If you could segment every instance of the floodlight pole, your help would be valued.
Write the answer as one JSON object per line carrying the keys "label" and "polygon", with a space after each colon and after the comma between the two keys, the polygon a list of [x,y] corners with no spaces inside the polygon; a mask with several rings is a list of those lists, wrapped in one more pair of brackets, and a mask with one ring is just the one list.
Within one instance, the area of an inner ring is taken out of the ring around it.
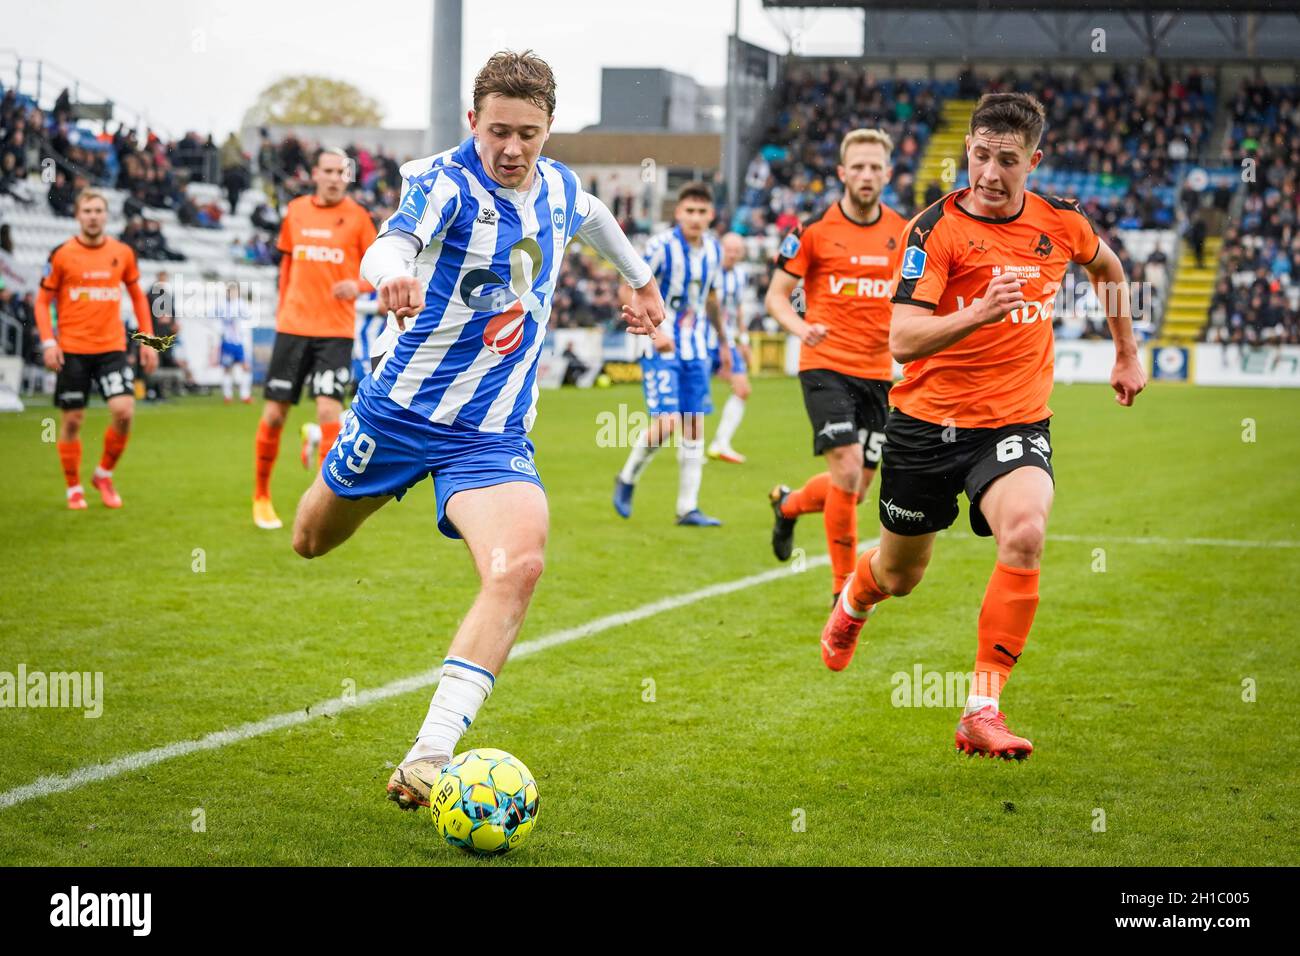
{"label": "floodlight pole", "polygon": [[740,172],[738,98],[737,84],[739,71],[740,19],[740,0],[735,0],[733,34],[728,41],[728,70],[726,94],[726,121],[724,147],[725,162],[724,167],[727,183],[727,203],[729,212],[733,217],[739,201],[739,180]]}
{"label": "floodlight pole", "polygon": [[462,0],[434,0],[430,97],[429,153],[436,153],[456,146],[462,138],[463,125],[461,119]]}

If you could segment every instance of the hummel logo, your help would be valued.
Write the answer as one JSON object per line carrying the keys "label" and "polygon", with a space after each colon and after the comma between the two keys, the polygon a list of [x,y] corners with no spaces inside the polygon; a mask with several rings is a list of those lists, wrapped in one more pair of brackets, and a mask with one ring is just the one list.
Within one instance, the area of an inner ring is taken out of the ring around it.
{"label": "hummel logo", "polygon": [[1018,662],[1020,654],[1013,654],[1000,644],[995,644],[994,649],[1001,652],[1011,659],[1013,663]]}
{"label": "hummel logo", "polygon": [[498,215],[496,210],[491,207],[483,207],[480,212],[476,222],[481,224],[492,225],[496,224]]}

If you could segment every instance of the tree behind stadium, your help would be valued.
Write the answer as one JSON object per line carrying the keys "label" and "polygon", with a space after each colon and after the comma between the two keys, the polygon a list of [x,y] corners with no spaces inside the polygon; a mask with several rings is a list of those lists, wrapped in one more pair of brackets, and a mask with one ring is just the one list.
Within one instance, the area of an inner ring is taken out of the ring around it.
{"label": "tree behind stadium", "polygon": [[289,125],[326,125],[379,127],[382,123],[383,110],[378,101],[366,95],[351,83],[317,75],[299,75],[282,78],[264,89],[244,116],[244,126]]}

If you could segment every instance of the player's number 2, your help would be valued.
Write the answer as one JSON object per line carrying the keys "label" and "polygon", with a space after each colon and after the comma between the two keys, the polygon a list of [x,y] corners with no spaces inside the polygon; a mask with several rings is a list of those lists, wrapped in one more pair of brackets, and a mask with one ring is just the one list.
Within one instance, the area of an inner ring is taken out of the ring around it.
{"label": "player's number 2", "polygon": [[[349,413],[339,440],[340,454],[349,470],[356,474],[360,474],[364,472],[374,452],[376,445],[374,439],[364,433],[359,433],[359,421],[355,415]],[[357,458],[343,454],[343,448],[350,443]]]}

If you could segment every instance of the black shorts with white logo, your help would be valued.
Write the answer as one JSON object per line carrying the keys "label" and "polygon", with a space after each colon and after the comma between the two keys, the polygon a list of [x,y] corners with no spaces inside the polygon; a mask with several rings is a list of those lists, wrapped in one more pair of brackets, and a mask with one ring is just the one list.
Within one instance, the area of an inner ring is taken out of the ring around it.
{"label": "black shorts with white logo", "polygon": [[860,378],[829,369],[808,369],[798,372],[805,404],[814,432],[813,454],[820,456],[831,448],[858,443],[863,446],[865,468],[876,469],[880,463],[882,443],[885,439],[885,422],[889,410],[888,397],[893,382]]}
{"label": "black shorts with white logo", "polygon": [[265,400],[296,404],[299,400],[304,383],[308,384],[309,397],[325,396],[343,402],[352,375],[351,368],[353,342],[352,338],[306,336],[277,332],[264,388]]}
{"label": "black shorts with white logo", "polygon": [[64,364],[57,376],[53,403],[60,409],[80,409],[86,407],[92,383],[106,401],[121,395],[134,395],[134,374],[124,350],[100,353],[64,353]]}
{"label": "black shorts with white logo", "polygon": [[922,421],[893,409],[888,416],[885,458],[880,490],[880,516],[883,527],[899,535],[920,535],[949,528],[958,516],[958,495],[964,490],[970,502],[969,517],[971,528],[979,536],[990,536],[992,532],[979,507],[980,496],[995,479],[1024,466],[1039,467],[1054,478],[1051,460],[1049,418],[1035,423],[988,428],[959,428]]}

